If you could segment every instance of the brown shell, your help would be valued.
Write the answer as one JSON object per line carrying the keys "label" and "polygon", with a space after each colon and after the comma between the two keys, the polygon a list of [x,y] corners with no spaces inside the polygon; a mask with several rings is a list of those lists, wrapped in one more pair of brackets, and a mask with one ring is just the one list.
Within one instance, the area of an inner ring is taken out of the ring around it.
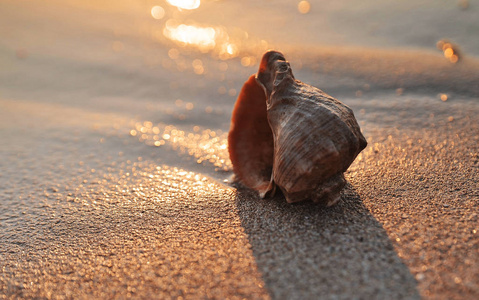
{"label": "brown shell", "polygon": [[329,206],[337,202],[345,182],[343,174],[367,144],[351,109],[347,106],[320,90],[295,79],[290,66],[281,53],[276,51],[270,51],[264,54],[256,79],[252,75],[244,85],[234,108],[229,136],[229,152],[237,179],[247,186],[258,191],[262,197],[274,194],[276,185],[280,188],[289,203],[307,200],[324,203]]}

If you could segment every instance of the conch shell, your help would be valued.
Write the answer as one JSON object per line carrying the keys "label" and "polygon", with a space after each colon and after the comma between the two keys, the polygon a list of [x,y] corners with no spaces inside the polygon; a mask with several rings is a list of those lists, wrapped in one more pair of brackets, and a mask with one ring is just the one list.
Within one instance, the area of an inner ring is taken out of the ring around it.
{"label": "conch shell", "polygon": [[257,74],[252,76],[245,82],[233,110],[231,126],[228,138],[230,156],[236,178],[246,186],[257,191],[262,198],[274,195],[277,187],[281,190],[289,203],[310,200],[330,206],[338,202],[340,198],[340,193],[346,182],[343,174],[367,144],[352,111],[349,107],[315,87],[308,85],[294,78],[290,65],[285,59],[282,53],[275,51],[269,51],[264,54]]}

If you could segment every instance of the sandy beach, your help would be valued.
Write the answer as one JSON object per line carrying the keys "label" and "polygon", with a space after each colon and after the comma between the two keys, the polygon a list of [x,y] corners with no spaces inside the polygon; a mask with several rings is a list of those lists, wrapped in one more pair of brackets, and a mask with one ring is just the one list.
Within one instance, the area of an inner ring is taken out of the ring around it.
{"label": "sandy beach", "polygon": [[[478,26],[479,7],[476,2],[458,1],[447,5],[429,1],[407,1],[397,6],[369,1],[359,5],[344,0],[331,5],[311,0],[309,10],[302,13],[296,2],[280,1],[274,5],[256,2],[202,1],[198,9],[181,9],[164,1],[51,2],[7,1],[0,4],[0,276],[0,299],[85,299],[99,298],[182,299],[471,299],[479,298],[479,186],[479,77]],[[329,209],[309,203],[287,204],[281,195],[265,200],[233,181],[226,140],[233,105],[244,81],[257,70],[262,52],[272,47],[284,51],[298,79],[318,87],[352,107],[369,144],[345,174],[348,181],[339,204]],[[214,43],[180,42],[173,33],[184,23],[197,36],[215,31]],[[447,38],[460,46],[460,60],[453,63],[435,44]]]}

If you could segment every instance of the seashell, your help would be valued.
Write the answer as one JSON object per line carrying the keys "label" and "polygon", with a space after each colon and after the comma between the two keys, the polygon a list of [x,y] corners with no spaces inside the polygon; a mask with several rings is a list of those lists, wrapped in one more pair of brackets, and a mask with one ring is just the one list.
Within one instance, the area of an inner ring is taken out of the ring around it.
{"label": "seashell", "polygon": [[269,197],[275,194],[276,188],[280,189],[289,203],[310,200],[330,206],[338,202],[340,198],[340,193],[346,182],[343,174],[367,144],[352,111],[349,107],[315,87],[306,84],[294,78],[290,65],[285,59],[282,53],[275,51],[269,51],[264,54],[257,74],[250,77],[243,86],[233,110],[231,126],[228,138],[228,148],[236,179],[248,187],[257,191],[262,198]]}

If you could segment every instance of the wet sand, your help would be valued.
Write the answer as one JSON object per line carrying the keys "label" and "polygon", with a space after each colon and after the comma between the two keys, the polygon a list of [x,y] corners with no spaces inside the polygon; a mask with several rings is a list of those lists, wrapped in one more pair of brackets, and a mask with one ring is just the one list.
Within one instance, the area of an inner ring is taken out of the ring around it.
{"label": "wet sand", "polygon": [[[328,209],[309,204],[289,205],[280,197],[268,201],[259,199],[249,191],[225,185],[217,181],[228,174],[214,171],[214,166],[202,165],[203,173],[216,175],[217,179],[166,165],[165,154],[159,149],[122,136],[110,124],[128,124],[127,119],[117,115],[96,117],[79,109],[49,107],[42,114],[33,104],[2,100],[2,145],[1,236],[2,274],[0,286],[4,296],[60,298],[65,297],[176,297],[305,299],[321,295],[327,298],[429,298],[472,299],[478,294],[477,184],[478,146],[477,102],[458,100],[422,99],[420,105],[412,95],[408,101],[398,96],[399,101],[393,106],[397,114],[379,108],[375,100],[350,100],[361,122],[366,123],[365,132],[370,145],[346,174],[350,182],[339,205]],[[171,150],[162,150],[181,159],[187,168],[190,163],[188,157]]]}

